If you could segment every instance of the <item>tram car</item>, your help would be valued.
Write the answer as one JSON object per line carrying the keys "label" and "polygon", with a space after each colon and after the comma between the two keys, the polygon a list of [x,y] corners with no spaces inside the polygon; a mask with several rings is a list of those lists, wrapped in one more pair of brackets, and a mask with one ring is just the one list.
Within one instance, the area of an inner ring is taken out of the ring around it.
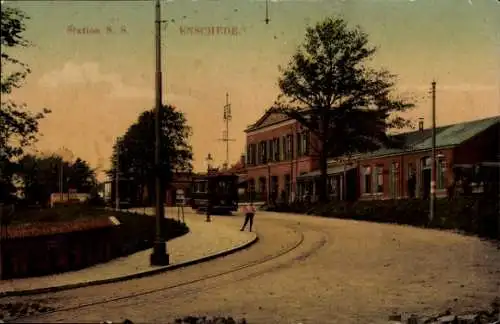
{"label": "tram car", "polygon": [[198,175],[193,177],[191,185],[191,199],[190,203],[193,210],[200,212],[206,212],[209,201],[210,199],[212,202],[212,210],[214,214],[226,214],[238,210],[238,176],[232,173],[215,173],[213,174]]}

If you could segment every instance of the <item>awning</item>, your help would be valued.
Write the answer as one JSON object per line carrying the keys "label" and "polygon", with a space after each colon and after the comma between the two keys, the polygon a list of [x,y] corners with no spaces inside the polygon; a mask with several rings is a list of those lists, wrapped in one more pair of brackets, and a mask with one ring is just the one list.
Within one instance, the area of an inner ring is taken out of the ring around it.
{"label": "awning", "polygon": [[[343,165],[338,166],[332,167],[327,169],[327,174],[329,175],[333,175],[342,173],[345,171],[349,171],[356,168],[356,166],[345,166],[345,170]],[[296,178],[299,180],[303,180],[318,177],[322,174],[320,170],[316,170],[311,172],[301,175]]]}

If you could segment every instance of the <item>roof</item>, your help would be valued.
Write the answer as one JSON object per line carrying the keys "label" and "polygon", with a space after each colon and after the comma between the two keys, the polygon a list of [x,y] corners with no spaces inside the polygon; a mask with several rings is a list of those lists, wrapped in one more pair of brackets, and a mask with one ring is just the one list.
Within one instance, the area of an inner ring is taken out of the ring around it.
{"label": "roof", "polygon": [[249,132],[265,127],[280,123],[284,121],[290,120],[291,119],[287,116],[283,114],[277,113],[270,110],[272,109],[267,109],[263,116],[262,116],[254,123],[248,126],[245,130],[245,132]]}
{"label": "roof", "polygon": [[211,172],[208,174],[199,174],[195,176],[194,175],[192,179],[195,181],[198,180],[204,180],[208,178],[219,177],[238,177],[238,175],[232,172],[222,171],[216,171],[218,172],[213,171],[215,172]]}
{"label": "roof", "polygon": [[[439,148],[456,146],[461,144],[481,133],[500,122],[500,116],[493,117],[461,123],[437,127],[436,130],[436,147]],[[404,148],[390,148],[384,147],[369,153],[361,154],[358,158],[370,158],[403,153],[411,151],[430,150],[432,147],[432,127],[427,129],[394,135],[393,138],[402,140]]]}
{"label": "roof", "polygon": [[[286,121],[292,120],[293,119],[289,117],[282,113],[272,111],[272,108],[268,108],[270,109],[267,109],[263,116],[262,116],[253,124],[247,127],[245,130],[246,133],[262,128],[271,126]],[[303,114],[307,114],[309,110],[303,110]]]}
{"label": "roof", "polygon": [[[357,166],[351,166],[353,165],[348,166],[346,165],[344,170],[344,165],[339,165],[327,169],[327,175],[332,175],[337,174],[354,169]],[[298,176],[297,179],[303,179],[315,177],[320,176],[321,172],[320,170],[317,170]]]}

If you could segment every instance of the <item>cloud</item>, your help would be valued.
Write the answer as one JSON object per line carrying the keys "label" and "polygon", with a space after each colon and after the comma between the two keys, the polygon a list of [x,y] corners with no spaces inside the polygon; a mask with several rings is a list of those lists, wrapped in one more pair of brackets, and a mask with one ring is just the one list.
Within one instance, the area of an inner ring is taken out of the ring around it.
{"label": "cloud", "polygon": [[40,85],[51,88],[55,88],[65,86],[71,86],[83,84],[96,84],[103,83],[109,85],[110,89],[108,96],[115,98],[131,99],[132,98],[152,98],[154,95],[154,90],[127,85],[123,80],[121,75],[114,73],[106,73],[101,70],[98,63],[88,62],[80,64],[76,64],[72,62],[67,62],[61,69],[55,70],[45,74],[40,78],[39,83]]}
{"label": "cloud", "polygon": [[[110,90],[107,96],[118,99],[147,99],[154,100],[155,90],[152,82],[150,87],[139,87],[127,84],[122,80],[124,79],[121,75],[114,73],[104,73],[100,68],[99,63],[89,62],[81,64],[76,64],[72,62],[67,62],[61,69],[55,70],[45,74],[39,79],[39,84],[45,87],[52,88],[56,88],[64,86],[71,86],[85,84],[96,84],[103,83],[108,85]],[[167,93],[167,98],[168,102],[182,100],[193,100],[194,98],[190,95],[182,95],[175,93]]]}

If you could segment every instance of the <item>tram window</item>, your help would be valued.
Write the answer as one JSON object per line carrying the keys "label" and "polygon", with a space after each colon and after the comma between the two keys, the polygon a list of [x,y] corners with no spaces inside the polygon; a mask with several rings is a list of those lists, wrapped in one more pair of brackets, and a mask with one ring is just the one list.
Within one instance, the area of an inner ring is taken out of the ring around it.
{"label": "tram window", "polygon": [[206,191],[206,182],[195,182],[194,187],[194,192],[199,193],[205,193]]}
{"label": "tram window", "polygon": [[225,181],[219,181],[218,184],[218,192],[226,194],[227,192],[228,194],[228,183]]}

